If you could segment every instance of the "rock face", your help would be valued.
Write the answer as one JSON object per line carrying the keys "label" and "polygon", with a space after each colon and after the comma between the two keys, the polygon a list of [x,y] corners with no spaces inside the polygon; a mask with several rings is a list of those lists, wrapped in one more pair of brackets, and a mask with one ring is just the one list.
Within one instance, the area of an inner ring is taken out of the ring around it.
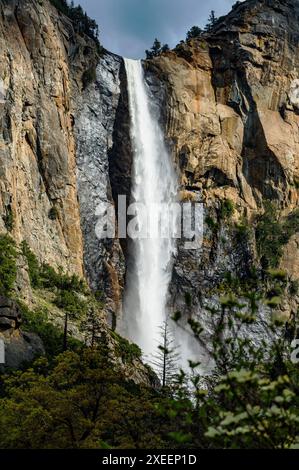
{"label": "rock face", "polygon": [[118,312],[120,308],[125,267],[121,248],[117,239],[100,239],[100,226],[104,212],[104,207],[108,204],[114,207],[111,184],[109,177],[109,155],[112,150],[115,121],[120,99],[120,82],[119,75],[122,62],[119,57],[111,54],[106,54],[100,59],[96,73],[96,81],[86,88],[76,103],[77,108],[75,130],[77,145],[77,171],[78,191],[81,219],[81,223],[83,234],[86,272],[90,283],[94,290],[101,290],[105,297],[107,309],[112,315]]}
{"label": "rock face", "polygon": [[83,250],[76,182],[75,141],[73,131],[73,115],[71,99],[71,84],[69,60],[72,26],[64,20],[60,20],[57,11],[46,1],[39,1],[13,0],[15,1],[1,1],[0,44],[1,63],[0,144],[0,230],[10,230],[17,241],[26,240],[41,260],[56,266],[61,266],[82,276],[83,270]]}
{"label": "rock face", "polygon": [[36,356],[45,354],[43,345],[39,337],[35,334],[21,331],[20,328],[22,321],[21,313],[17,303],[4,297],[0,297],[0,340],[4,342],[5,350],[5,363],[0,365],[0,372],[4,367],[13,368],[17,368],[27,362],[31,362]]}
{"label": "rock face", "polygon": [[[170,304],[187,314],[200,312],[228,271],[237,277],[245,277],[252,266],[260,267],[254,239],[238,238],[231,228],[245,217],[249,225],[267,198],[276,201],[285,215],[298,207],[299,165],[299,36],[298,32],[299,0],[247,0],[234,6],[230,14],[220,19],[209,35],[179,45],[176,49],[144,63],[147,81],[153,96],[153,104],[160,112],[160,119],[180,178],[182,199],[204,202],[206,219],[203,245],[200,250],[186,251],[180,245],[174,268]],[[74,33],[72,23],[46,0],[0,0],[0,7],[0,197],[0,232],[9,232],[19,242],[25,239],[41,261],[87,277],[93,289],[101,292],[113,322],[121,308],[126,262],[126,244],[115,239],[101,240],[96,229],[103,217],[102,204],[111,204],[117,209],[117,195],[130,194],[131,176],[131,151],[126,80],[123,59],[104,51],[99,60],[94,41]],[[298,265],[298,233],[289,240],[281,260],[281,268],[286,269],[294,280],[299,278]],[[232,201],[236,209],[230,224],[221,214],[224,200]],[[86,71],[97,72],[90,83],[86,82]],[[295,296],[288,309],[294,312],[299,299]],[[186,307],[186,293],[191,294],[191,307]]]}

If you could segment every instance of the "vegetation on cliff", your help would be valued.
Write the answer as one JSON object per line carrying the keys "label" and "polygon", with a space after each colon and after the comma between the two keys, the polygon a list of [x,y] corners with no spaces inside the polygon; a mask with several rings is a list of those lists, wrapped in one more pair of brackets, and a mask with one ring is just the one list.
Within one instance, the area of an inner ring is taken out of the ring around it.
{"label": "vegetation on cliff", "polygon": [[91,19],[83,9],[81,5],[75,6],[73,1],[69,4],[67,0],[50,0],[53,5],[61,12],[72,20],[74,27],[75,31],[79,34],[84,34],[93,39],[99,46],[99,29],[97,24],[95,20]]}
{"label": "vegetation on cliff", "polygon": [[8,295],[12,292],[16,278],[17,270],[16,260],[17,256],[16,246],[14,240],[7,235],[1,235],[0,238],[0,295]]}
{"label": "vegetation on cliff", "polygon": [[292,212],[286,217],[282,218],[275,204],[270,201],[265,201],[265,210],[263,214],[259,216],[257,220],[256,233],[257,248],[261,259],[262,268],[273,268],[277,267],[281,258],[283,252],[283,248],[288,242],[293,235],[299,231],[299,210],[297,209]]}
{"label": "vegetation on cliff", "polygon": [[[191,27],[188,31],[186,35],[186,40],[187,42],[193,39],[202,37],[205,33],[209,33],[217,23],[218,19],[215,14],[214,9],[210,13],[207,23],[203,31],[199,26],[195,26]],[[169,47],[167,43],[163,45],[156,37],[150,50],[145,50],[146,59],[152,59],[159,56],[163,53],[169,51]],[[185,43],[183,40],[176,46],[175,51],[180,51],[180,46]]]}
{"label": "vegetation on cliff", "polygon": [[162,45],[160,41],[156,38],[155,38],[154,42],[150,50],[147,50],[145,51],[147,60],[148,59],[153,59],[154,57],[158,57],[161,53],[166,52],[170,49],[169,48],[168,44],[166,44]]}

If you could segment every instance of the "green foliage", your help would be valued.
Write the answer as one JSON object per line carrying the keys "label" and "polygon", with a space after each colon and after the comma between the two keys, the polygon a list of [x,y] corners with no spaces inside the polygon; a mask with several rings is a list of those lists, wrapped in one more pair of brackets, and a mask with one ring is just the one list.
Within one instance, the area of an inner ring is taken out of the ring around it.
{"label": "green foliage", "polygon": [[186,39],[187,41],[192,40],[190,39],[201,37],[201,36],[203,32],[198,26],[194,26],[187,32]]}
{"label": "green foliage", "polygon": [[233,202],[229,199],[224,199],[226,200],[221,201],[220,215],[223,220],[231,218],[234,213],[235,209],[235,206]]}
{"label": "green foliage", "polygon": [[57,9],[58,10],[64,14],[68,16],[69,8],[68,4],[66,0],[50,0],[50,1]]}
{"label": "green foliage", "polygon": [[117,367],[109,362],[106,350],[101,348],[91,350],[86,348],[77,353],[69,351],[56,357],[53,368],[43,360],[37,361],[32,368],[23,373],[19,372],[4,378],[5,397],[0,398],[0,436],[1,448],[24,448],[28,449],[53,448],[65,449],[70,448],[88,448],[92,449],[107,448],[159,448],[167,447],[169,442],[167,435],[170,431],[174,421],[169,418],[163,418],[158,411],[161,400],[156,392],[128,381]]}
{"label": "green foliage", "polygon": [[290,280],[289,291],[290,294],[293,295],[297,295],[299,291],[299,281],[296,279],[292,279],[294,280]]}
{"label": "green foliage", "polygon": [[17,252],[14,240],[7,235],[0,235],[0,295],[4,295],[9,296],[13,290],[16,279],[17,271],[16,258],[17,260]]}
{"label": "green foliage", "polygon": [[57,295],[54,302],[58,307],[69,313],[72,317],[77,319],[82,316],[86,315],[88,309],[88,305],[86,301],[79,298],[76,292],[69,290],[60,290]]}
{"label": "green foliage", "polygon": [[58,210],[54,205],[49,211],[48,216],[50,220],[54,220],[58,219],[59,214]]}
{"label": "green foliage", "polygon": [[[67,349],[69,343],[68,338],[68,320],[83,320],[87,315],[89,311],[90,301],[93,297],[83,280],[78,278],[78,276],[65,274],[60,268],[57,272],[50,266],[46,264],[40,265],[36,257],[29,247],[27,243],[23,241],[22,246],[22,251],[27,260],[30,280],[33,288],[48,289],[56,294],[55,296],[54,303],[57,307],[63,310],[65,314],[64,325],[64,331],[63,341],[61,340],[62,334],[57,335],[57,331],[49,326],[49,331],[52,335],[49,341],[53,341],[54,343],[63,345],[63,350]],[[40,326],[41,332],[39,333],[35,328],[35,332],[44,338],[43,329],[45,322],[44,317],[40,316],[35,319],[42,322]]]}
{"label": "green foliage", "polygon": [[79,279],[75,274],[71,275],[65,274],[61,268],[57,271],[52,267],[46,264],[40,264],[37,258],[30,248],[27,242],[23,241],[21,245],[22,254],[23,254],[27,261],[30,280],[33,288],[48,288],[53,290],[56,289],[59,291],[67,291],[85,294],[87,293],[87,288],[83,279]]}
{"label": "green foliage", "polygon": [[287,244],[290,238],[299,231],[299,210],[296,210],[290,214],[286,218],[281,220],[277,208],[273,203],[266,201],[264,214],[258,217],[256,227],[256,237],[257,247],[261,260],[262,267],[265,269],[272,268],[276,268],[278,265],[283,252],[284,245]]}
{"label": "green foliage", "polygon": [[211,10],[208,20],[207,25],[206,23],[205,30],[206,32],[210,32],[213,28],[217,22],[218,19],[217,18],[214,10]]}
{"label": "green foliage", "polygon": [[76,274],[70,275],[64,273],[62,269],[55,271],[54,268],[44,263],[40,268],[40,285],[45,288],[55,288],[59,290],[71,291],[82,294],[88,294],[89,292],[85,282],[82,278],[81,280]]}
{"label": "green foliage", "polygon": [[207,216],[205,220],[206,223],[210,230],[213,232],[217,230],[218,230],[219,226],[216,220],[210,216]]}
{"label": "green foliage", "polygon": [[[107,343],[103,340],[97,348],[80,347],[75,351],[69,351],[53,358],[61,349],[61,337],[49,326],[46,312],[24,312],[26,327],[41,335],[46,345],[50,361],[41,358],[29,369],[2,377],[0,404],[0,440],[2,448],[172,448],[292,448],[298,442],[299,404],[298,390],[299,384],[298,368],[289,361],[290,343],[295,333],[286,341],[284,324],[279,327],[274,317],[267,322],[260,323],[259,327],[265,329],[265,339],[257,341],[255,337],[247,334],[248,324],[256,328],[258,305],[263,300],[254,292],[248,292],[245,300],[232,295],[222,296],[219,307],[210,308],[211,322],[207,332],[197,319],[190,320],[189,325],[202,348],[213,358],[215,365],[213,373],[206,375],[196,370],[200,364],[189,360],[191,373],[188,378],[182,370],[167,394],[144,386],[137,385],[127,380],[117,365],[117,361],[110,362]],[[123,362],[130,362],[141,355],[140,349],[115,333],[111,333],[118,345],[119,356]],[[272,281],[281,284],[286,281],[281,271],[273,270],[268,274]]]}
{"label": "green foliage", "polygon": [[39,263],[36,256],[35,255],[31,250],[27,242],[23,241],[21,244],[21,250],[24,257],[26,258],[28,266],[28,271],[31,284],[33,288],[39,287],[40,283],[40,268]]}
{"label": "green foliage", "polygon": [[[298,324],[294,325],[290,336],[290,328],[283,317],[275,310],[281,299],[273,296],[268,300],[263,298],[253,290],[242,297],[242,302],[233,294],[222,297],[219,308],[210,308],[211,320],[209,327],[210,337],[199,320],[189,320],[189,324],[200,345],[213,358],[215,365],[214,373],[205,377],[197,373],[192,376],[194,404],[191,411],[187,400],[188,395],[182,388],[179,399],[181,409],[184,409],[184,398],[187,417],[182,420],[180,432],[188,436],[193,445],[198,439],[198,429],[202,429],[199,445],[204,447],[239,448],[291,448],[298,443],[299,404],[298,391],[299,379],[298,368],[290,362],[290,342],[295,337]],[[272,292],[287,283],[286,274],[279,270],[269,270],[268,275],[273,285]],[[266,302],[273,310],[267,321],[260,321],[257,317],[258,307],[261,302]],[[254,325],[253,333],[257,324],[264,330],[265,339],[256,340],[255,334],[248,336],[248,325]],[[177,401],[170,406],[175,414],[178,407]],[[213,345],[211,349],[206,345]]]}
{"label": "green foliage", "polygon": [[[25,305],[21,303],[23,322],[22,328],[23,330],[35,333],[41,338],[48,358],[51,360],[63,351],[63,334],[62,329],[56,326],[49,320],[49,316],[47,310],[42,310],[32,311]],[[75,350],[82,346],[78,340],[71,338],[69,341],[69,349]]]}
{"label": "green foliage", "polygon": [[[221,397],[222,410],[219,409],[205,435],[217,446],[233,448],[289,448],[296,439],[299,419],[298,412],[298,399],[292,388],[289,375],[281,375],[275,380],[252,371],[242,370],[229,372],[216,387],[216,391]],[[244,398],[246,395],[246,407]],[[211,403],[212,408],[215,403]]]}
{"label": "green foliage", "polygon": [[171,330],[168,321],[165,321],[160,328],[160,341],[158,345],[157,352],[153,356],[152,364],[153,364],[155,370],[159,377],[162,388],[168,393],[171,388],[176,384],[177,378],[179,371],[179,362],[180,356],[178,352],[178,348],[176,344]]}
{"label": "green foliage", "polygon": [[131,363],[134,359],[140,359],[142,355],[142,352],[138,345],[135,344],[130,342],[115,332],[111,332],[111,336],[116,340],[117,344],[116,352],[118,356],[122,359],[123,362]]}
{"label": "green foliage", "polygon": [[163,53],[168,51],[169,50],[169,46],[166,44],[162,45],[160,41],[156,38],[155,39],[153,45],[150,50],[147,50],[145,51],[147,60],[148,59],[152,59],[155,57],[157,57]]}
{"label": "green foliage", "polygon": [[245,240],[247,242],[250,236],[251,230],[247,220],[245,217],[243,217],[240,222],[235,225],[235,234],[237,242],[241,243],[242,242]]}

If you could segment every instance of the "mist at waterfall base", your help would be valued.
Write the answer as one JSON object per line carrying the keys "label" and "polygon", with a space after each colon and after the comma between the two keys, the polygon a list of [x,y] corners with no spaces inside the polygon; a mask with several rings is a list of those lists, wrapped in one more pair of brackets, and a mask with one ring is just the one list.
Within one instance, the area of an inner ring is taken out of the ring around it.
{"label": "mist at waterfall base", "polygon": [[[129,252],[124,299],[124,311],[120,331],[129,339],[139,345],[147,362],[151,362],[151,358],[156,354],[161,339],[159,329],[169,314],[167,306],[169,286],[172,275],[173,263],[176,252],[176,239],[170,236],[166,238],[159,236],[141,237],[129,240],[128,247]],[[149,220],[156,220],[163,216],[162,212],[166,204],[171,204],[176,201],[178,192],[178,180],[173,163],[164,143],[164,136],[150,105],[150,92],[145,81],[141,61],[125,59],[131,126],[131,140],[133,152],[133,158],[131,202],[142,203],[146,208]],[[191,334],[178,327],[173,322],[173,332],[181,359],[179,366],[185,367],[189,359],[196,359],[190,347],[194,341]],[[137,226],[142,226],[141,214],[137,210],[136,214]]]}

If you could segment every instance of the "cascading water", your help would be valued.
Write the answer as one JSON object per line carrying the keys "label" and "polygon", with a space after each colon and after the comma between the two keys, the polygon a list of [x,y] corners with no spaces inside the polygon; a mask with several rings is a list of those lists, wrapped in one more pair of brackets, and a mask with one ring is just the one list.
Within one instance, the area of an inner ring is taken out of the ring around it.
{"label": "cascading water", "polygon": [[[159,220],[165,210],[165,205],[175,202],[178,189],[177,177],[169,155],[166,149],[162,131],[150,108],[150,100],[143,73],[142,65],[140,61],[125,59],[128,87],[129,106],[131,122],[131,139],[133,151],[132,201],[143,205],[148,220]],[[172,259],[176,249],[176,243],[174,238],[169,236],[164,238],[158,235],[153,237],[153,235],[138,237],[130,241],[129,251],[130,253],[124,302],[124,327],[126,335],[140,346],[147,357],[156,351],[159,334],[158,330],[166,316],[168,291],[172,269]],[[137,225],[139,229],[144,223],[143,212],[136,210]]]}

